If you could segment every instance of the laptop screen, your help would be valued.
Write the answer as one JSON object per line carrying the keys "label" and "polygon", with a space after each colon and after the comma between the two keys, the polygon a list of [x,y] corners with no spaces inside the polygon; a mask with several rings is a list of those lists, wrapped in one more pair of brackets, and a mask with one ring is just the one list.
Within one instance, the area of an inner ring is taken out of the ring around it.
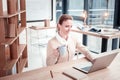
{"label": "laptop screen", "polygon": [[[94,59],[92,66],[90,66],[88,65],[88,66],[80,67],[79,65],[74,66],[73,68],[77,69],[78,70],[85,72],[86,73],[94,72],[94,71],[100,70],[100,69],[106,68],[107,66],[109,66],[115,57],[119,52],[115,52],[114,51],[110,53],[102,54],[101,52],[100,56],[97,57]],[[87,67],[89,67],[89,69]],[[88,71],[87,71],[88,70]]]}

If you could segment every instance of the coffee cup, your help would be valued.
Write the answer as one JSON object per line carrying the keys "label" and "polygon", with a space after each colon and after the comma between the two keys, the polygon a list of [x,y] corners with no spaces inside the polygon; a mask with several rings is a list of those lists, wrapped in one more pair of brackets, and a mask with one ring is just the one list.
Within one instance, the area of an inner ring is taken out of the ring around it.
{"label": "coffee cup", "polygon": [[64,45],[63,45],[59,47],[58,46],[58,50],[61,56],[64,56],[62,55],[66,54],[67,50],[67,47]]}

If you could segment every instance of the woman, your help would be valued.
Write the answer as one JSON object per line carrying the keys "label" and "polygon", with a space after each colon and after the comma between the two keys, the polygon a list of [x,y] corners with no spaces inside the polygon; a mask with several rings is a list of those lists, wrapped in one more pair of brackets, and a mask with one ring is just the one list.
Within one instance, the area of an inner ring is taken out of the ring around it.
{"label": "woman", "polygon": [[[93,60],[90,54],[88,53],[90,53],[88,49],[84,48],[86,47],[84,46],[74,38],[72,38],[74,37],[68,34],[70,33],[72,26],[72,22],[73,18],[69,15],[65,14],[63,14],[59,19],[57,26],[57,33],[55,37],[54,37],[50,40],[49,41],[47,47],[47,61],[46,59],[47,66],[52,65],[63,62],[68,61],[73,59],[76,49],[80,52],[84,54],[86,58],[90,60],[91,61]],[[63,46],[64,44],[67,48],[67,50],[65,54],[61,55],[60,54],[59,47]]]}

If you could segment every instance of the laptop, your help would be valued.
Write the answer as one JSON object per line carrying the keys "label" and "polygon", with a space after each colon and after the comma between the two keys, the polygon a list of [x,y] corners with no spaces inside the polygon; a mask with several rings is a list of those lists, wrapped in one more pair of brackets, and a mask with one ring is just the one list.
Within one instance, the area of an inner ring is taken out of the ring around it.
{"label": "laptop", "polygon": [[[110,52],[106,52],[103,54],[102,52],[99,57],[96,58],[92,61],[94,62],[89,65],[82,67],[80,67],[80,64],[75,65],[73,68],[81,71],[85,73],[90,73],[98,70],[103,69],[110,65],[113,60],[115,57],[119,52],[119,50],[114,51],[114,50]],[[99,54],[98,53],[98,55],[99,55]]]}

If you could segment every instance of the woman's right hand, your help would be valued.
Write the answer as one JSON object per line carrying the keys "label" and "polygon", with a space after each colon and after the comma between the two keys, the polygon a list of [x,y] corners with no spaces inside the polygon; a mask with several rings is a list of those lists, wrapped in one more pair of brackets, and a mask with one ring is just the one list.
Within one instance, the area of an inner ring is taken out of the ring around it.
{"label": "woman's right hand", "polygon": [[53,51],[53,55],[56,57],[58,57],[60,55],[58,49],[54,49]]}

